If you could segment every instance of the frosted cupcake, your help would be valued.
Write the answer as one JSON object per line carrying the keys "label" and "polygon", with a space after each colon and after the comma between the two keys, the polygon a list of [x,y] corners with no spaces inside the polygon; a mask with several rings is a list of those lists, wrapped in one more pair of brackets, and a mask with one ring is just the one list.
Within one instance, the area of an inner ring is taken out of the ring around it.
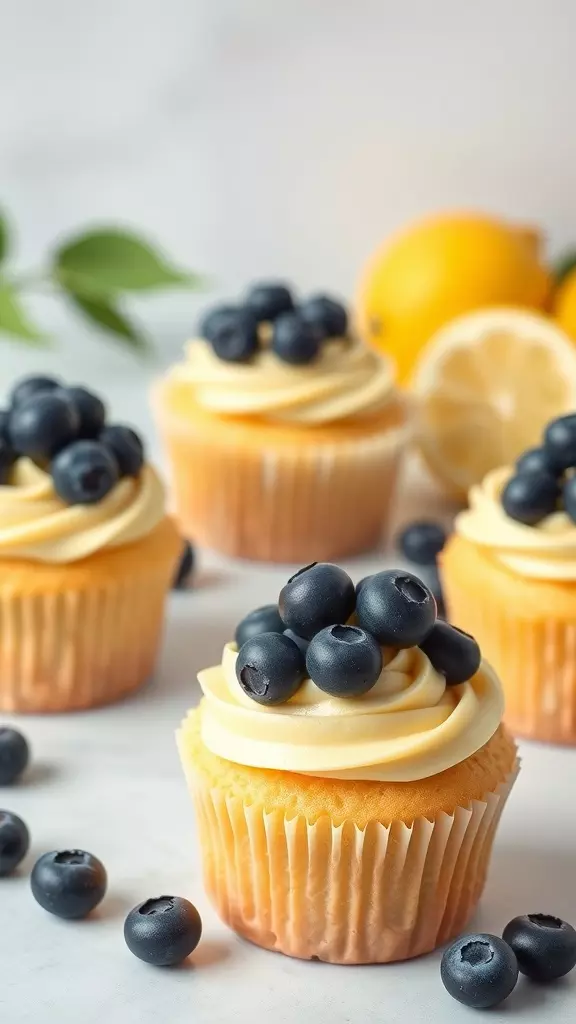
{"label": "frosted cupcake", "polygon": [[243,306],[217,308],[203,320],[199,338],[187,344],[185,360],[170,371],[156,392],[156,410],[171,464],[177,518],[186,534],[229,555],[269,561],[290,561],[351,555],[377,545],[385,528],[395,486],[399,457],[406,438],[406,408],[395,387],[393,366],[350,335],[346,310],[336,301],[321,296],[295,306],[291,293],[283,285],[254,287]]}
{"label": "frosted cupcake", "polygon": [[313,565],[294,576],[281,593],[279,608],[262,608],[248,617],[237,630],[238,643],[227,644],[221,664],[199,674],[204,699],[185,721],[178,736],[181,758],[198,813],[206,889],[221,917],[240,934],[262,946],[294,956],[343,963],[372,963],[404,959],[428,952],[463,930],[483,890],[496,825],[517,771],[516,747],[501,724],[503,696],[493,669],[481,661],[476,641],[436,618],[433,597],[418,579],[401,571],[382,572],[362,583],[356,599],[353,583],[336,565]]}
{"label": "frosted cupcake", "polygon": [[515,734],[558,743],[576,743],[576,475],[576,415],[553,421],[546,430],[542,447],[525,453],[514,468],[495,470],[470,492],[469,509],[456,518],[454,535],[441,557],[444,590],[451,620],[477,635],[485,654],[502,677],[506,698],[505,720]]}
{"label": "frosted cupcake", "polygon": [[154,469],[146,461],[141,440],[129,427],[105,423],[105,407],[97,396],[83,388],[67,388],[51,378],[27,378],[13,389],[10,409],[0,416],[0,710],[23,712],[53,712],[84,708],[118,699],[140,687],[152,672],[160,637],[164,603],[183,546],[179,534],[165,512],[164,489]]}

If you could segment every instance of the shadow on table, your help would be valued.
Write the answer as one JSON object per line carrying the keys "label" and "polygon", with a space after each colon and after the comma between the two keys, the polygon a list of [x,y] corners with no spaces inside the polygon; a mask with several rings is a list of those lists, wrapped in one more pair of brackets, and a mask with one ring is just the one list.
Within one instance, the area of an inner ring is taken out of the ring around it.
{"label": "shadow on table", "polygon": [[555,850],[552,836],[550,847],[524,845],[495,847],[487,885],[475,924],[488,932],[500,932],[512,917],[528,913],[543,913],[555,915],[576,924],[576,887],[574,883],[576,856],[566,851]]}

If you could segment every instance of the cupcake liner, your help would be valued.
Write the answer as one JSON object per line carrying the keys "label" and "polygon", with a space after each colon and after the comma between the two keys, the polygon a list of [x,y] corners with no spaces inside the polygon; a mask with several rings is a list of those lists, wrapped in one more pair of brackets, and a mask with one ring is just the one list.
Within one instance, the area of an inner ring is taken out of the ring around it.
{"label": "cupcake liner", "polygon": [[188,782],[197,807],[206,890],[221,918],[240,935],[263,947],[296,957],[345,964],[373,963],[407,959],[430,951],[461,931],[474,911],[484,886],[496,825],[518,771],[518,765],[493,792],[432,821],[417,817],[410,826],[397,820],[387,827],[373,820],[363,830],[350,820],[336,826],[327,815],[310,824],[303,815],[287,818],[281,810],[268,811],[259,804],[248,804],[238,797],[226,797],[221,789],[210,788],[198,774],[187,768]]}
{"label": "cupcake liner", "polygon": [[339,437],[336,429],[334,441],[319,438],[316,444],[298,438],[296,429],[292,443],[279,444],[267,440],[264,426],[259,439],[247,444],[245,431],[234,424],[219,424],[218,430],[195,429],[193,422],[183,425],[160,410],[159,418],[172,469],[175,512],[184,533],[207,546],[236,557],[279,562],[328,560],[355,554],[377,545],[387,524],[397,476],[399,460],[407,438],[406,426],[389,426],[379,431],[373,428]]}
{"label": "cupcake liner", "polygon": [[[554,618],[520,618],[512,607],[503,609],[494,594],[478,588],[468,590],[447,571],[443,573],[444,592],[451,621],[475,636],[487,661],[493,664],[502,681],[506,700],[504,720],[512,733],[532,739],[561,744],[576,744],[576,622]],[[537,589],[534,595],[534,609],[539,605]]]}
{"label": "cupcake liner", "polygon": [[0,710],[7,712],[56,712],[86,708],[118,700],[143,685],[153,669],[162,625],[165,596],[170,583],[173,561],[171,557],[166,564],[159,564],[114,583],[109,581],[100,586],[87,584],[84,588],[21,594],[0,589]]}

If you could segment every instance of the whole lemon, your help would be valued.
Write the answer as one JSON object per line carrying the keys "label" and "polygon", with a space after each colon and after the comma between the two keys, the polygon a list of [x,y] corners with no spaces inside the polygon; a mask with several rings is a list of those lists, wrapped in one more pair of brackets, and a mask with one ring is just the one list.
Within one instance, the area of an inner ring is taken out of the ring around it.
{"label": "whole lemon", "polygon": [[552,313],[554,317],[569,336],[576,342],[576,257],[573,265],[564,275],[553,298]]}
{"label": "whole lemon", "polygon": [[481,214],[456,212],[433,216],[408,227],[386,242],[370,259],[361,276],[356,308],[358,327],[363,337],[375,347],[389,354],[397,364],[399,381],[408,382],[420,352],[434,332],[456,316],[489,305],[512,305],[540,309],[545,306],[551,290],[551,279],[539,255],[540,239],[536,231]]}

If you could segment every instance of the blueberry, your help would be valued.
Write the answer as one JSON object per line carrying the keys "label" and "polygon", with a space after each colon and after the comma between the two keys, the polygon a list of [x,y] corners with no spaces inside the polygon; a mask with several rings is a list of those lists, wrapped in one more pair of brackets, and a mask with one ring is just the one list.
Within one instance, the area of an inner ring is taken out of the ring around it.
{"label": "blueberry", "polygon": [[8,425],[9,421],[10,411],[5,409],[0,409],[0,440],[8,441]]}
{"label": "blueberry", "polygon": [[258,323],[253,313],[249,310],[239,307],[224,307],[214,311],[204,322],[204,329],[208,324],[208,331],[205,335],[209,340],[216,355],[222,360],[230,362],[247,362],[254,356],[258,349]]}
{"label": "blueberry", "polygon": [[278,358],[287,363],[294,365],[302,365],[309,364],[317,358],[320,348],[320,341],[312,329],[300,316],[297,312],[288,312],[280,315],[274,324],[271,347]]}
{"label": "blueberry", "polygon": [[526,525],[534,526],[556,510],[559,496],[559,484],[553,476],[547,473],[524,472],[512,477],[505,486],[501,498],[502,506],[509,517]]}
{"label": "blueberry", "polygon": [[554,469],[560,471],[570,468],[576,467],[576,412],[554,420],[547,426],[544,436],[544,449]]}
{"label": "blueberry", "polygon": [[346,335],[348,324],[348,318],[346,309],[341,303],[324,295],[317,295],[306,300],[298,307],[302,319],[311,326],[319,340],[334,337],[342,337]]}
{"label": "blueberry", "polygon": [[305,676],[305,662],[304,655],[296,644],[282,633],[266,632],[253,637],[245,642],[240,649],[236,664],[236,676],[244,692],[259,704],[274,705],[286,702],[296,693]]}
{"label": "blueberry", "polygon": [[370,633],[383,645],[401,648],[416,646],[428,635],[436,620],[436,606],[432,593],[416,576],[401,570],[385,570],[374,575],[365,582],[358,595],[356,611],[360,627]]}
{"label": "blueberry", "polygon": [[59,393],[42,392],[17,405],[11,412],[8,427],[11,444],[18,453],[39,460],[50,459],[67,445],[77,438],[80,425],[80,417],[74,405]]}
{"label": "blueberry", "polygon": [[513,990],[518,980],[518,965],[514,953],[508,944],[495,935],[483,933],[460,937],[444,951],[441,962],[441,979],[446,989],[452,997],[467,1006],[480,1009],[493,1007],[505,1000]]}
{"label": "blueberry", "polygon": [[61,386],[60,381],[55,378],[47,376],[30,376],[22,379],[14,386],[10,394],[10,404],[13,408],[23,403],[33,396],[43,392],[55,390]]}
{"label": "blueberry", "polygon": [[208,341],[212,342],[222,328],[226,326],[230,321],[238,313],[238,307],[229,305],[219,305],[210,309],[202,318],[199,325],[199,334]]}
{"label": "blueberry", "polygon": [[28,765],[30,754],[29,745],[20,731],[10,727],[0,727],[0,785],[9,785],[15,782],[22,774]]}
{"label": "blueberry", "polygon": [[7,440],[0,436],[0,486],[9,484],[11,473],[15,462],[17,458],[17,454]]}
{"label": "blueberry", "polygon": [[566,513],[573,522],[576,522],[576,475],[567,478],[563,486],[562,499],[563,497],[563,505]]}
{"label": "blueberry", "polygon": [[31,887],[34,898],[44,909],[56,916],[66,919],[78,919],[86,917],[103,899],[107,886],[107,876],[103,864],[91,854],[82,850],[73,849],[61,851],[54,851],[41,856],[34,866],[31,877]]}
{"label": "blueberry", "polygon": [[143,467],[145,455],[144,445],[140,436],[130,427],[120,424],[112,424],[104,427],[99,436],[99,440],[111,450],[118,464],[121,477],[137,477]]}
{"label": "blueberry", "polygon": [[517,473],[547,473],[551,475],[555,475],[555,470],[546,452],[543,448],[533,448],[525,451],[517,460],[515,465]]}
{"label": "blueberry", "polygon": [[355,588],[356,598],[357,598],[360,591],[366,582],[367,580],[371,578],[371,576],[365,576],[357,583]]}
{"label": "blueberry", "polygon": [[263,633],[282,633],[285,628],[276,604],[270,604],[255,609],[242,619],[236,628],[235,635],[235,641],[239,649],[249,639]]}
{"label": "blueberry", "polygon": [[62,396],[72,402],[78,412],[80,423],[77,437],[93,439],[98,436],[104,426],[106,414],[105,405],[98,396],[83,386],[72,386],[59,389],[54,393]]}
{"label": "blueberry", "polygon": [[195,558],[193,546],[185,540],[183,547],[178,566],[172,584],[172,589],[177,590],[185,589],[190,582],[194,570]]}
{"label": "blueberry", "polygon": [[478,644],[474,638],[467,633],[439,618],[431,631],[419,646],[429,659],[436,671],[445,677],[447,685],[456,685],[465,682],[474,676],[481,664],[481,652]]}
{"label": "blueberry", "polygon": [[79,440],[63,449],[52,462],[50,468],[55,491],[60,498],[69,505],[97,503],[110,493],[120,478],[118,463],[107,446],[97,441],[87,440]]}
{"label": "blueberry", "polygon": [[503,932],[503,939],[510,945],[516,956],[521,973],[538,982],[549,982],[564,976],[572,970],[576,964],[576,930],[568,923],[556,917],[543,914],[530,914],[517,917],[508,923]]}
{"label": "blueberry", "polygon": [[422,566],[420,570],[423,582],[430,590],[436,602],[437,610],[437,615],[443,618],[447,617],[441,581],[436,564],[429,566]]}
{"label": "blueberry", "polygon": [[397,541],[399,549],[407,560],[419,566],[429,566],[435,564],[437,556],[443,548],[446,541],[446,532],[440,524],[434,521],[422,520],[413,523],[406,527],[400,534]]}
{"label": "blueberry", "polygon": [[274,321],[280,314],[291,311],[295,305],[289,288],[279,283],[264,283],[253,286],[249,291],[246,298],[246,304],[258,321]]}
{"label": "blueberry", "polygon": [[285,636],[292,640],[298,647],[305,657],[310,643],[310,641],[305,638],[301,637],[292,630],[290,629],[283,630]]}
{"label": "blueberry", "polygon": [[279,611],[285,626],[304,638],[311,640],[315,634],[325,627],[339,622],[345,623],[354,611],[356,600],[354,584],[346,572],[338,566],[328,563],[313,563],[299,570],[288,582],[281,591],[279,599]]}
{"label": "blueberry", "polygon": [[197,909],[187,899],[170,896],[161,896],[156,898],[149,899],[135,907],[127,916],[124,926],[124,937],[129,950],[137,957],[147,963],[156,966],[171,966],[181,963],[194,951],[200,940],[202,932],[202,922]]}
{"label": "blueberry", "polygon": [[12,873],[28,852],[30,841],[29,831],[23,820],[11,812],[0,810],[0,877],[8,875]]}
{"label": "blueberry", "polygon": [[337,697],[356,697],[366,693],[376,684],[382,669],[382,654],[378,642],[368,633],[358,627],[345,625],[332,625],[318,632],[311,641],[306,656],[306,666],[308,675],[321,690]]}

